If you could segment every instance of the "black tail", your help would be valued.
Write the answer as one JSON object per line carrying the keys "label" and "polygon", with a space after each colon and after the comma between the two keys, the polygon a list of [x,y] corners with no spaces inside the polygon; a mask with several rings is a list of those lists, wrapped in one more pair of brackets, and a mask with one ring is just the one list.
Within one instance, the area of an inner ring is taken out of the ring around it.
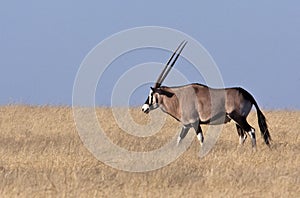
{"label": "black tail", "polygon": [[252,102],[256,108],[258,120],[258,124],[261,132],[261,134],[264,139],[265,142],[269,147],[270,145],[271,138],[266,121],[266,119],[262,112],[258,106],[258,105],[254,98],[252,96]]}
{"label": "black tail", "polygon": [[249,101],[250,99],[251,103],[255,106],[257,112],[258,122],[259,127],[261,132],[261,134],[264,139],[265,142],[269,147],[270,145],[271,138],[266,121],[266,119],[259,107],[253,96],[250,93],[243,89],[239,90],[242,91],[245,98],[246,97]]}
{"label": "black tail", "polygon": [[255,106],[257,111],[258,123],[261,133],[262,137],[263,136],[265,142],[269,147],[270,145],[271,137],[269,132],[265,117],[259,108],[256,102],[255,101]]}

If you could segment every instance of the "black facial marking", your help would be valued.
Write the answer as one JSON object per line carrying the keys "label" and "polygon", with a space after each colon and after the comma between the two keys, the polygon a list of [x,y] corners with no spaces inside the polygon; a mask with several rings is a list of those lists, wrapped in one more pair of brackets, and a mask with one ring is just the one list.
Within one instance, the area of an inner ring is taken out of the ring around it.
{"label": "black facial marking", "polygon": [[151,86],[151,88],[153,92],[153,93],[157,93],[161,95],[166,95],[167,97],[171,97],[175,94],[173,93],[172,93],[160,88],[152,88]]}
{"label": "black facial marking", "polygon": [[149,104],[149,98],[148,96],[144,104]]}

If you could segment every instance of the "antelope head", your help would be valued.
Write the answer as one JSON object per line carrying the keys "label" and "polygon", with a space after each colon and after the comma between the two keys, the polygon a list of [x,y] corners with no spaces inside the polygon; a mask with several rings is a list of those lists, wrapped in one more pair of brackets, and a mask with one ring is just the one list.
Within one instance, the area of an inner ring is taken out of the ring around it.
{"label": "antelope head", "polygon": [[182,41],[184,42],[181,42],[177,49],[175,51],[170,58],[162,71],[159,76],[154,86],[155,87],[151,87],[149,94],[143,106],[142,107],[142,111],[145,113],[149,113],[150,111],[155,109],[159,107],[159,96],[163,94],[164,95],[170,96],[170,94],[169,92],[165,92],[162,88],[161,90],[161,85],[164,80],[174,65],[181,53],[183,49],[187,43],[187,41]]}

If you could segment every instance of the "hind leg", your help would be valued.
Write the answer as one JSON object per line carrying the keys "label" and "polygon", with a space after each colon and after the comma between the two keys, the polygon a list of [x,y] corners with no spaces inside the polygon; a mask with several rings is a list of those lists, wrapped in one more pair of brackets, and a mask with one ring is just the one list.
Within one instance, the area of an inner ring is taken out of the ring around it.
{"label": "hind leg", "polygon": [[245,141],[247,137],[247,136],[243,129],[237,124],[236,123],[236,127],[239,137],[239,143],[242,145]]}
{"label": "hind leg", "polygon": [[256,146],[256,139],[255,130],[252,126],[250,131],[248,131],[249,136],[250,135],[252,143],[252,146],[255,150]]}
{"label": "hind leg", "polygon": [[245,120],[247,119],[242,119],[242,120],[238,122],[240,123],[238,123],[243,130],[246,131],[251,138],[252,146],[254,148],[256,148],[256,142],[255,129],[249,125],[247,121]]}
{"label": "hind leg", "polygon": [[252,146],[254,148],[256,148],[256,142],[255,129],[249,125],[246,119],[246,117],[243,117],[234,112],[233,112],[229,115],[230,117],[230,118],[234,120],[238,126],[242,128],[242,130],[243,130],[248,133],[248,134],[251,138]]}

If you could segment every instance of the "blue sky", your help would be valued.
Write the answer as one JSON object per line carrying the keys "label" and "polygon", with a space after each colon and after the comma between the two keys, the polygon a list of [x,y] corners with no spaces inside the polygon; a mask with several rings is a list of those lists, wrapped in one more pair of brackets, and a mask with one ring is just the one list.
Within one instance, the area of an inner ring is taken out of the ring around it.
{"label": "blue sky", "polygon": [[[103,2],[99,1],[13,1],[0,1],[0,105],[11,103],[23,103],[35,105],[71,105],[73,84],[78,70],[81,63],[90,50],[103,40],[113,34],[126,29],[142,26],[162,26],[179,30],[194,38],[204,46],[213,57],[219,68],[226,86],[242,86],[251,92],[264,109],[300,109],[300,1],[253,0],[243,1],[234,0],[222,1],[110,1]],[[136,102],[140,97],[143,104],[145,96],[136,94]]]}

